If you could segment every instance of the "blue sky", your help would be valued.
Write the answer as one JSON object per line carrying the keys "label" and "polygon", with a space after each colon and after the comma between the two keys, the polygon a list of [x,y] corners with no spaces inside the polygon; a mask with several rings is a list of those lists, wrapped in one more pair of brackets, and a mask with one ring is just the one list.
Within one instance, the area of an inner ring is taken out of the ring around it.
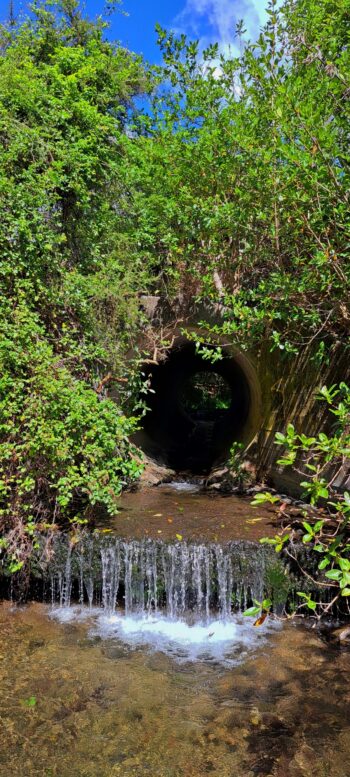
{"label": "blue sky", "polygon": [[[110,34],[132,50],[142,54],[153,63],[159,61],[159,54],[156,44],[155,23],[159,23],[164,27],[188,34],[192,38],[199,38],[203,47],[211,42],[218,41],[223,49],[233,42],[235,23],[243,17],[249,38],[256,38],[265,19],[265,10],[266,0],[124,0],[122,8],[129,15],[125,16],[119,12],[114,15]],[[100,13],[104,6],[104,0],[85,0],[86,12],[91,16]],[[0,0],[1,18],[5,19],[10,0]],[[14,0],[16,15],[26,8],[26,0]]]}

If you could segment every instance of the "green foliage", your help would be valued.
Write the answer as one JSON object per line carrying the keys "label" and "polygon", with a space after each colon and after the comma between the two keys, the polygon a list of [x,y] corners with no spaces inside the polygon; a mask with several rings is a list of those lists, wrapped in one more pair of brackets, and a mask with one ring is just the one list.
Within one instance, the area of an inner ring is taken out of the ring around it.
{"label": "green foliage", "polygon": [[235,442],[231,445],[226,465],[228,468],[230,476],[235,487],[242,491],[254,480],[254,476],[245,459],[245,446],[243,443]]}
{"label": "green foliage", "polygon": [[259,492],[253,497],[252,504],[254,506],[259,506],[268,502],[271,504],[273,504],[279,501],[278,497],[274,496],[268,492]]}
{"label": "green foliage", "polygon": [[[263,538],[260,540],[261,544],[265,544],[270,545],[274,547],[277,553],[281,552],[284,546],[289,540],[289,534],[287,533],[282,534],[277,534],[272,538]],[[267,499],[263,501],[268,501]]]}
{"label": "green foliage", "polygon": [[223,357],[222,348],[219,346],[214,347],[209,347],[203,343],[203,340],[196,340],[196,353],[201,356],[204,361],[207,361],[214,365],[217,361],[221,361]]}
{"label": "green foliage", "polygon": [[[284,523],[289,523],[273,538],[264,538],[261,542],[274,546],[277,553],[287,548],[288,554],[297,560],[297,556],[293,556],[295,540],[299,539],[317,559],[318,575],[313,582],[316,590],[331,586],[335,589],[331,602],[315,601],[312,595],[300,592],[298,594],[304,601],[304,605],[320,617],[329,611],[339,598],[350,597],[350,493],[337,488],[337,482],[348,469],[350,457],[350,389],[344,382],[338,386],[322,387],[318,394],[318,399],[326,403],[336,421],[330,434],[321,433],[312,437],[297,433],[293,425],[288,425],[286,434],[276,433],[276,443],[284,448],[283,457],[278,461],[282,467],[291,466],[304,478],[301,482],[305,496],[314,508],[318,506],[322,509],[321,517],[304,511],[304,519],[300,523],[288,515],[288,510],[284,505],[283,512]],[[258,504],[271,501],[271,493],[258,494],[259,499]],[[305,574],[310,578],[306,570]]]}
{"label": "green foliage", "polygon": [[315,359],[328,359],[330,345],[336,338],[348,346],[350,265],[349,260],[349,156],[348,149],[350,69],[348,0],[332,4],[310,0],[285,1],[279,9],[275,0],[269,0],[268,22],[256,43],[245,42],[242,30],[239,34],[242,45],[242,57],[221,53],[217,45],[200,52],[198,44],[158,28],[159,41],[164,61],[162,73],[167,85],[158,91],[153,102],[153,113],[145,119],[141,163],[138,170],[139,243],[149,252],[169,295],[189,305],[193,299],[220,308],[223,321],[207,328],[207,336],[224,336],[245,349],[267,337],[271,348],[293,356],[310,343]]}
{"label": "green foliage", "polygon": [[269,612],[272,606],[272,602],[271,599],[265,599],[261,602],[254,599],[254,605],[244,611],[243,615],[248,617],[253,616],[260,616],[261,623],[257,622],[253,625],[261,625],[264,621],[264,615],[266,616]]}
{"label": "green foliage", "polygon": [[[147,285],[146,270],[131,235],[132,192],[127,182],[128,150],[127,131],[134,97],[149,89],[149,79],[141,59],[104,39],[104,22],[94,24],[82,18],[76,0],[34,3],[31,16],[19,26],[0,27],[0,188],[1,210],[0,235],[0,470],[0,551],[10,572],[21,569],[40,531],[51,531],[56,522],[84,521],[87,507],[101,501],[112,511],[121,488],[140,473],[128,439],[137,420],[126,417],[115,403],[106,398],[106,384],[124,387],[125,353],[136,338],[141,319],[138,297],[141,288]],[[131,393],[125,385],[125,400]]]}
{"label": "green foliage", "polygon": [[231,391],[229,386],[223,378],[215,372],[203,371],[194,374],[185,384],[182,391],[181,400],[183,406],[190,412],[200,412],[208,413],[228,409],[231,403]]}
{"label": "green foliage", "polygon": [[17,571],[23,564],[23,554],[38,540],[38,531],[49,529],[53,522],[73,519],[81,523],[88,504],[104,503],[111,512],[116,510],[116,498],[123,486],[139,475],[140,468],[127,439],[135,427],[135,419],[126,417],[112,400],[99,398],[94,390],[73,375],[55,354],[37,317],[23,302],[12,312],[7,305],[7,316],[1,316],[0,353],[1,376],[0,383],[0,456],[2,476],[0,482],[0,522],[6,533],[2,548],[7,554],[10,571]]}
{"label": "green foliage", "polygon": [[34,696],[29,697],[29,698],[22,701],[22,705],[26,707],[31,709],[35,707],[37,704],[37,698]]}
{"label": "green foliage", "polygon": [[285,605],[288,595],[292,585],[290,576],[285,566],[277,556],[275,561],[268,561],[267,566],[265,571],[264,582],[267,592],[274,605]]}
{"label": "green foliage", "polygon": [[303,592],[297,592],[297,595],[305,601],[305,604],[308,609],[315,613],[317,609],[317,601],[313,600],[311,595]]}

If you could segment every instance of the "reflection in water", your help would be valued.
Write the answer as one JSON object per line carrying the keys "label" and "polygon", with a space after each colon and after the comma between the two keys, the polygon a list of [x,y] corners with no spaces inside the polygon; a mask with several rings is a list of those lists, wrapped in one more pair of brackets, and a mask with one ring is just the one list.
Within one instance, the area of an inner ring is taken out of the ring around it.
{"label": "reflection in water", "polygon": [[142,539],[146,537],[168,541],[174,541],[179,532],[186,541],[204,540],[218,542],[247,539],[256,541],[265,536],[273,536],[276,532],[276,508],[272,505],[255,508],[251,506],[251,497],[240,497],[233,495],[221,495],[205,492],[199,492],[194,483],[170,483],[159,487],[124,493],[118,502],[118,514],[112,517],[104,514],[96,517],[96,525],[103,530],[110,529],[114,534],[127,539]]}
{"label": "reflection in water", "polygon": [[241,663],[229,668],[213,660],[180,664],[167,654],[115,638],[91,635],[92,622],[76,619],[63,624],[49,617],[48,607],[40,604],[14,610],[7,602],[0,607],[0,714],[1,718],[0,767],[1,777],[166,777],[253,777],[258,774],[279,777],[350,777],[350,696],[348,684],[350,665],[350,653],[332,651],[321,642],[315,633],[289,624],[267,636],[260,649],[242,657]]}

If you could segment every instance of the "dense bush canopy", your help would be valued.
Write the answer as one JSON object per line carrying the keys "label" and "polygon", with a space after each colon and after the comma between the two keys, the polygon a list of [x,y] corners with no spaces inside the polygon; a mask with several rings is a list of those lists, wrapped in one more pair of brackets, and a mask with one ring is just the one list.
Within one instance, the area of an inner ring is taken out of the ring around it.
{"label": "dense bush canopy", "polygon": [[[113,511],[116,495],[139,471],[128,439],[136,423],[135,411],[106,398],[107,383],[122,386],[130,401],[133,381],[130,353],[136,353],[142,317],[140,298],[145,291],[162,295],[176,316],[195,300],[219,304],[223,322],[212,330],[245,348],[263,339],[292,355],[309,344],[316,359],[327,359],[334,343],[349,344],[349,116],[350,70],[348,1],[287,0],[280,9],[270,0],[267,24],[256,43],[246,42],[242,23],[237,28],[241,57],[221,53],[217,45],[199,52],[198,44],[158,29],[164,66],[152,69],[122,46],[107,41],[104,21],[90,22],[82,18],[77,0],[35,1],[29,19],[0,27],[0,186],[1,208],[0,239],[0,402],[0,516],[2,539],[12,570],[20,566],[39,528],[60,520],[83,520],[87,506],[100,501]],[[149,94],[152,100],[149,111],[135,110],[134,97]]]}
{"label": "dense bush canopy", "polygon": [[244,347],[266,335],[274,346],[296,353],[310,341],[320,360],[326,356],[330,344],[339,339],[347,345],[350,321],[348,297],[350,279],[349,246],[349,96],[350,92],[349,7],[347,0],[335,3],[298,0],[285,3],[280,11],[274,0],[268,6],[268,24],[255,44],[244,44],[242,25],[237,30],[243,51],[241,58],[233,58],[213,46],[199,53],[197,44],[159,30],[159,42],[163,52],[165,85],[155,98],[147,136],[142,140],[144,185],[142,189],[144,226],[166,291],[221,303],[226,321],[221,329]]}
{"label": "dense bush canopy", "polygon": [[127,217],[131,195],[125,181],[126,153],[124,147],[128,115],[134,97],[148,89],[148,77],[140,60],[120,46],[104,42],[104,25],[85,22],[73,1],[51,4],[35,4],[33,17],[19,27],[1,28],[0,69],[1,111],[0,115],[1,149],[0,299],[1,501],[0,519],[11,568],[17,568],[38,527],[60,520],[83,515],[88,503],[103,502],[112,510],[122,485],[139,474],[128,439],[136,420],[126,418],[119,407],[105,396],[104,377],[109,368],[116,377],[124,369],[123,352],[130,347],[138,321],[138,296],[145,274],[133,248]]}

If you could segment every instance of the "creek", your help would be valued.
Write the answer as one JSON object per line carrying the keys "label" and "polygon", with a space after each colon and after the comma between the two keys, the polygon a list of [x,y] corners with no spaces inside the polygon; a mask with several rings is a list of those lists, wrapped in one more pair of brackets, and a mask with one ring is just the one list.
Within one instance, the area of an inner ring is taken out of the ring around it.
{"label": "creek", "polygon": [[55,554],[46,570],[36,567],[36,600],[23,607],[6,600],[0,606],[0,724],[0,775],[4,777],[129,777],[220,777],[350,777],[350,695],[348,685],[350,653],[326,643],[311,625],[267,619],[259,629],[242,612],[248,603],[272,591],[277,612],[293,587],[269,549],[259,545],[257,537],[274,531],[271,511],[253,510],[247,501],[233,497],[210,497],[187,486],[175,485],[123,496],[117,517],[97,520],[95,531],[76,544],[64,536],[56,537]]}

